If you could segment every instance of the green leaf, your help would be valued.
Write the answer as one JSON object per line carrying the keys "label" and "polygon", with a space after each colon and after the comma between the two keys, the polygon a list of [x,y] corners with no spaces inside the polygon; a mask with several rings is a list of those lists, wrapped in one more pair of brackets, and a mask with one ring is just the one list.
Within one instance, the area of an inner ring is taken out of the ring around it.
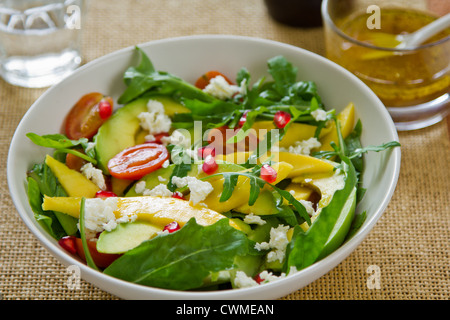
{"label": "green leaf", "polygon": [[[61,134],[49,134],[40,136],[32,132],[25,134],[31,141],[37,145],[44,147],[55,149],[57,153],[69,153],[79,157],[91,163],[96,164],[95,153],[94,148],[89,148],[89,140],[85,138],[81,138],[78,140],[72,140],[68,139],[65,135]],[[73,149],[73,147],[81,146],[85,150],[86,154]]]}
{"label": "green leaf", "polygon": [[175,191],[178,187],[172,183],[172,178],[175,177],[185,177],[191,171],[192,165],[191,163],[178,163],[180,164],[176,164],[169,179],[169,181],[167,187],[170,191]]}
{"label": "green leaf", "polygon": [[80,232],[82,243],[83,249],[85,256],[86,262],[88,266],[96,270],[99,270],[94,261],[90,253],[90,251],[87,242],[85,230],[85,201],[86,201],[85,197],[82,197],[80,207],[79,223],[80,225]]}
{"label": "green leaf", "polygon": [[212,225],[203,227],[197,224],[194,217],[179,230],[167,235],[161,235],[142,243],[137,247],[127,252],[104,270],[105,274],[138,284],[155,287],[179,290],[188,290],[201,287],[205,278],[211,273],[231,269],[236,256],[246,255],[249,251],[249,241],[244,233],[230,226],[228,219],[224,218]]}
{"label": "green leaf", "polygon": [[282,56],[277,56],[268,60],[269,73],[271,74],[275,82],[274,86],[277,92],[282,96],[287,96],[288,92],[290,86],[295,83],[298,69],[295,67]]}
{"label": "green leaf", "polygon": [[227,201],[231,196],[237,184],[239,175],[236,175],[228,173],[224,173],[223,176],[224,177],[223,190],[221,196],[219,200],[221,202]]}

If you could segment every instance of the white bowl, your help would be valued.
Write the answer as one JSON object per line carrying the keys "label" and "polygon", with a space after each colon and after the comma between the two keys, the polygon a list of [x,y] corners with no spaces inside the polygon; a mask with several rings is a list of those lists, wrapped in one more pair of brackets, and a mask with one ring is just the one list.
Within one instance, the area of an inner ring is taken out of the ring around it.
{"label": "white bowl", "polygon": [[[160,289],[134,284],[105,275],[88,267],[62,249],[53,238],[44,231],[36,221],[28,203],[26,191],[26,173],[35,162],[42,161],[47,149],[35,146],[25,135],[29,132],[46,134],[59,132],[63,119],[70,108],[83,94],[94,91],[104,92],[116,99],[125,89],[122,79],[123,72],[131,65],[137,65],[137,56],[133,46],[107,55],[85,65],[63,81],[46,91],[30,108],[21,121],[13,137],[8,156],[7,175],[12,199],[23,221],[47,250],[66,266],[75,265],[80,268],[82,278],[103,290],[125,299],[277,299],[302,288],[327,273],[347,257],[361,242],[374,226],[386,208],[394,192],[400,169],[400,147],[387,152],[368,154],[365,158],[366,169],[362,178],[367,191],[364,198],[357,208],[358,212],[367,211],[367,219],[352,239],[324,259],[286,278],[255,287],[220,291],[198,292],[184,292]],[[165,39],[139,45],[149,56],[156,69],[170,72],[192,83],[201,74],[209,70],[219,70],[232,77],[244,66],[251,72],[253,81],[267,74],[267,59],[282,54],[299,69],[299,78],[316,82],[325,106],[341,111],[350,101],[355,104],[357,118],[361,119],[363,126],[362,145],[375,145],[398,139],[396,129],[385,107],[371,90],[352,74],[336,64],[320,56],[294,46],[267,40],[237,36],[215,36],[204,35]]]}

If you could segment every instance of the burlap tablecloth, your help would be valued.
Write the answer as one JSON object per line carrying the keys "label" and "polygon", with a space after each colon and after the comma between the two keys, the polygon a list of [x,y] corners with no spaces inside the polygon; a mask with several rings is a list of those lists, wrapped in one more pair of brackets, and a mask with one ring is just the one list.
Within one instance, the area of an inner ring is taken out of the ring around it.
{"label": "burlap tablecloth", "polygon": [[[416,299],[425,300],[449,300],[449,270],[450,152],[448,122],[444,121],[429,128],[411,132],[401,132],[402,158],[400,178],[393,198],[385,213],[370,234],[350,256],[328,274],[302,289],[283,298],[289,300],[313,299],[402,300]],[[199,34],[230,34],[251,36],[276,40],[298,46],[323,55],[324,51],[322,28],[302,29],[285,26],[273,21],[266,12],[263,0],[192,0],[188,1],[178,0],[91,0],[89,4],[89,13],[82,26],[84,33],[83,44],[85,60],[89,61],[115,50],[145,42],[169,37]],[[1,162],[0,179],[0,299],[39,299],[43,300],[64,299],[119,299],[82,280],[80,289],[72,290],[67,285],[67,270],[45,250],[21,221],[11,200],[6,179],[6,162],[9,145],[15,129],[21,118],[33,102],[43,93],[45,89],[25,89],[12,86],[0,80],[0,150]],[[370,266],[378,266],[380,273],[380,288],[374,288],[368,284]]]}

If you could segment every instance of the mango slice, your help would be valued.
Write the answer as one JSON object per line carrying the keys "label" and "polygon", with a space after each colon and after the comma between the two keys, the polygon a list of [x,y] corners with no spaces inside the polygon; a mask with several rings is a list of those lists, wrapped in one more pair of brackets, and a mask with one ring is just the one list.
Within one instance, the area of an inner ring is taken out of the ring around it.
{"label": "mango slice", "polygon": [[[204,226],[213,224],[221,219],[225,218],[225,216],[215,211],[200,205],[195,206],[191,206],[189,202],[184,200],[167,197],[140,196],[138,197],[117,197],[117,209],[114,213],[116,218],[137,216],[137,221],[146,221],[155,225],[163,227],[169,223],[175,221],[181,226],[188,222],[192,217],[196,218],[197,223]],[[79,218],[81,197],[49,197],[45,196],[42,207],[45,210],[52,210],[60,212]],[[240,230],[240,227],[234,222],[230,220],[230,225]],[[87,203],[91,199],[86,199]]]}
{"label": "mango slice", "polygon": [[[289,148],[288,147],[295,144],[295,142],[300,141],[306,140],[313,137],[317,128],[316,126],[300,123],[292,123],[289,127],[282,140],[279,142],[279,147]],[[273,121],[258,121],[253,124],[252,129],[256,130],[257,139],[264,139],[264,135],[269,131],[276,128]],[[322,130],[320,137],[329,132],[327,130]]]}
{"label": "mango slice", "polygon": [[64,163],[60,162],[49,155],[47,155],[45,161],[45,162],[51,170],[61,184],[64,189],[70,197],[82,197],[91,198],[95,197],[96,192],[100,190],[98,186],[84,176],[84,175],[77,171],[69,168]]}
{"label": "mango slice", "polygon": [[[290,152],[272,152],[267,156],[272,156],[273,161],[278,161],[290,164],[292,166],[292,170],[284,177],[287,178],[291,178],[299,176],[307,176],[311,177],[319,174],[326,175],[331,175],[334,170],[334,166],[332,162],[325,161],[317,158],[306,155],[289,153]],[[261,161],[264,161],[267,157],[263,156]]]}
{"label": "mango slice", "polygon": [[[337,118],[340,123],[341,129],[341,133],[344,139],[352,132],[355,120],[355,112],[353,103],[349,103],[337,116]],[[327,127],[327,131],[329,131],[327,134],[319,138],[319,142],[322,144],[318,151],[332,151],[333,149],[330,144],[333,140],[338,146],[339,144],[337,133],[336,130],[336,125],[334,121],[330,121],[329,125]]]}

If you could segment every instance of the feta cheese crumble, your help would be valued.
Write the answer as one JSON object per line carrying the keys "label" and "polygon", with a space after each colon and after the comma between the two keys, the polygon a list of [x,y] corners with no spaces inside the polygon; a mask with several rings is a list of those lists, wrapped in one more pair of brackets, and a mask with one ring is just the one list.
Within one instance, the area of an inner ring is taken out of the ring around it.
{"label": "feta cheese crumble", "polygon": [[190,202],[195,205],[202,201],[206,199],[206,198],[213,190],[212,185],[208,182],[200,180],[194,177],[178,177],[174,176],[172,179],[172,183],[179,187],[179,188],[183,187],[188,186],[190,193]]}
{"label": "feta cheese crumble", "polygon": [[317,109],[313,111],[312,110],[311,114],[316,121],[322,121],[326,120],[326,118],[327,114],[325,110],[319,109]]}
{"label": "feta cheese crumble", "polygon": [[241,83],[241,86],[231,85],[227,81],[224,77],[219,75],[209,80],[209,84],[202,90],[205,92],[219,99],[224,100],[232,98],[236,93],[245,93],[245,82]]}
{"label": "feta cheese crumble", "polygon": [[137,194],[141,194],[145,196],[152,196],[167,197],[171,197],[173,193],[169,190],[165,184],[160,184],[151,189],[146,188],[146,183],[145,181],[141,181],[135,184],[135,191]]}
{"label": "feta cheese crumble", "polygon": [[[114,213],[117,209],[117,197],[110,197],[105,199],[99,198],[90,198],[85,201],[85,223],[86,237],[90,239],[91,238],[95,238],[97,233],[105,230],[107,231],[111,231],[117,227],[117,223],[116,218]],[[78,228],[80,227],[78,222]]]}
{"label": "feta cheese crumble", "polygon": [[140,120],[140,124],[143,129],[149,131],[149,135],[146,137],[150,140],[153,135],[164,132],[169,132],[172,123],[170,117],[165,114],[164,107],[162,103],[158,101],[150,99],[147,104],[148,112],[143,112],[138,115],[138,119]]}
{"label": "feta cheese crumble", "polygon": [[93,164],[89,162],[82,166],[80,170],[83,175],[88,179],[98,186],[101,190],[106,190],[106,184],[105,179],[103,173],[100,169],[96,168],[92,165]]}
{"label": "feta cheese crumble", "polygon": [[248,224],[252,224],[263,225],[267,222],[264,220],[259,216],[252,213],[250,213],[245,216],[243,221]]}
{"label": "feta cheese crumble", "polygon": [[[248,276],[244,271],[237,271],[234,281],[234,285],[238,288],[252,287],[258,285],[267,283],[281,279],[287,277],[286,273],[282,273],[279,275],[275,275],[271,272],[265,270],[261,272],[258,275],[262,282],[258,283],[253,278]],[[298,272],[295,266],[291,266],[289,270],[288,275]]]}
{"label": "feta cheese crumble", "polygon": [[270,233],[270,238],[269,242],[256,243],[254,248],[260,251],[263,250],[267,250],[272,249],[267,255],[267,261],[272,262],[278,260],[281,262],[283,261],[285,254],[286,247],[289,242],[287,237],[287,233],[290,227],[286,226],[280,224],[277,228],[271,228]]}

